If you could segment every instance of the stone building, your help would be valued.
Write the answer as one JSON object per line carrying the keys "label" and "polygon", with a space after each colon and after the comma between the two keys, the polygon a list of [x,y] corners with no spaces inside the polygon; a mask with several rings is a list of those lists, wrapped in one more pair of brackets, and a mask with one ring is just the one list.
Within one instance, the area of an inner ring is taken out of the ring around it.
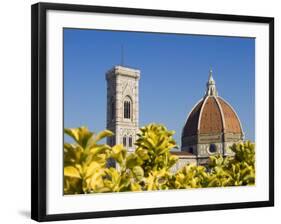
{"label": "stone building", "polygon": [[138,130],[139,116],[139,96],[138,89],[140,76],[140,72],[139,70],[126,67],[122,66],[115,66],[106,73],[107,87],[107,123],[106,128],[111,131],[115,133],[115,135],[111,137],[107,138],[107,144],[111,146],[118,144],[122,144],[130,151],[134,151],[135,148],[134,143],[136,139],[136,134]]}
{"label": "stone building", "polygon": [[209,78],[207,83],[205,96],[194,106],[188,116],[182,132],[181,143],[181,151],[187,152],[196,156],[197,164],[206,164],[206,163],[210,155],[220,154],[224,156],[229,156],[233,155],[232,151],[228,147],[236,142],[242,141],[244,136],[241,123],[237,114],[230,104],[222,98],[218,96],[218,93],[215,82],[212,75],[212,71],[209,72]]}
{"label": "stone building", "polygon": [[[219,154],[226,156],[232,156],[232,152],[228,147],[234,143],[243,140],[243,133],[241,124],[235,111],[228,102],[218,96],[215,82],[212,75],[212,71],[210,71],[205,94],[203,98],[195,105],[187,117],[182,133],[181,142],[181,151],[172,151],[171,153],[178,156],[179,160],[172,170],[175,171],[184,165],[194,163],[194,164],[203,165],[207,163],[209,156]],[[107,129],[115,133],[115,135],[107,138],[107,144],[111,146],[118,144],[122,144],[127,148],[129,152],[133,152],[135,149],[134,143],[136,139],[139,126],[139,88],[140,70],[130,68],[122,66],[115,66],[106,73],[107,87]]]}

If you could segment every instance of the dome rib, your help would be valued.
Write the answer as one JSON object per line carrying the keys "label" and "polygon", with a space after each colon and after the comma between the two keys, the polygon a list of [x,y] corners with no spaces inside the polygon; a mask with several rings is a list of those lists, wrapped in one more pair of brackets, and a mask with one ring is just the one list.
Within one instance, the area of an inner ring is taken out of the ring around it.
{"label": "dome rib", "polygon": [[223,133],[225,130],[225,122],[224,113],[222,109],[221,104],[219,102],[218,97],[215,97],[215,100],[219,108],[221,116],[223,128]]}
{"label": "dome rib", "polygon": [[185,136],[189,136],[196,135],[198,130],[197,127],[198,127],[199,115],[199,114],[201,110],[204,99],[200,99],[195,105],[189,113],[186,120],[185,124],[182,131],[182,137]]}
{"label": "dome rib", "polygon": [[206,103],[206,102],[209,97],[208,95],[207,98],[206,96],[203,100],[203,103],[199,113],[198,124],[197,128],[197,132],[199,132],[200,128],[201,120],[202,112]]}
{"label": "dome rib", "polygon": [[208,134],[213,133],[211,134],[219,133],[223,132],[223,128],[222,115],[219,106],[216,101],[215,98],[217,97],[213,96],[210,96],[206,97],[205,101],[201,109],[201,111],[198,124],[198,133],[201,134]]}
{"label": "dome rib", "polygon": [[225,116],[225,133],[243,133],[243,131],[241,123],[239,118],[235,110],[234,109],[227,101],[220,97],[218,97],[218,100],[222,106],[223,112],[223,113]]}

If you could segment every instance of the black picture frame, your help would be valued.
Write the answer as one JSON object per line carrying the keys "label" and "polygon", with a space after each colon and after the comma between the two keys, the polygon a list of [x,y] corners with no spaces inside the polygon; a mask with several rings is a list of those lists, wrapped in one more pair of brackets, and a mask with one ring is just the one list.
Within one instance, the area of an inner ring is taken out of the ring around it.
{"label": "black picture frame", "polygon": [[[38,221],[47,221],[77,219],[124,216],[185,212],[214,210],[261,207],[274,206],[274,18],[268,17],[261,17],[219,14],[171,11],[130,8],[109,7],[82,5],[66,4],[44,3],[32,4],[31,25],[32,26],[31,35],[32,46],[31,51],[31,73],[32,78],[31,89],[32,96],[31,115],[32,138],[31,173],[32,178],[31,183],[31,218]],[[199,19],[225,21],[246,22],[269,24],[269,184],[269,200],[265,201],[203,205],[170,207],[164,207],[144,209],[121,210],[78,213],[58,214],[46,215],[46,170],[46,129],[47,125],[46,102],[46,12],[49,10],[57,10],[81,12],[95,12],[116,14],[166,17]]]}

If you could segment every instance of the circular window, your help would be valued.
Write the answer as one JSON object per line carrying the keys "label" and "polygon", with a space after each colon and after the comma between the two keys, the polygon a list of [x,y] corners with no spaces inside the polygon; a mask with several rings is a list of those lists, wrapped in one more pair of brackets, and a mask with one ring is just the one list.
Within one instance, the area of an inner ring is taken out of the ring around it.
{"label": "circular window", "polygon": [[211,153],[215,153],[217,150],[217,148],[215,144],[210,144],[209,151]]}

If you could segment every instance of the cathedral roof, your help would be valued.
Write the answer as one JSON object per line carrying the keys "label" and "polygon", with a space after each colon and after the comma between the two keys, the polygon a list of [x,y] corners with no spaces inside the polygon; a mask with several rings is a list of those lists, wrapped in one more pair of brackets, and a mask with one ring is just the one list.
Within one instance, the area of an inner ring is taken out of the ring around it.
{"label": "cathedral roof", "polygon": [[205,134],[228,133],[243,133],[241,124],[238,117],[236,113],[229,103],[220,97],[218,95],[213,77],[211,71],[207,85],[207,90],[205,95],[194,107],[190,113],[188,117],[182,132],[182,137],[193,136],[199,134]]}

